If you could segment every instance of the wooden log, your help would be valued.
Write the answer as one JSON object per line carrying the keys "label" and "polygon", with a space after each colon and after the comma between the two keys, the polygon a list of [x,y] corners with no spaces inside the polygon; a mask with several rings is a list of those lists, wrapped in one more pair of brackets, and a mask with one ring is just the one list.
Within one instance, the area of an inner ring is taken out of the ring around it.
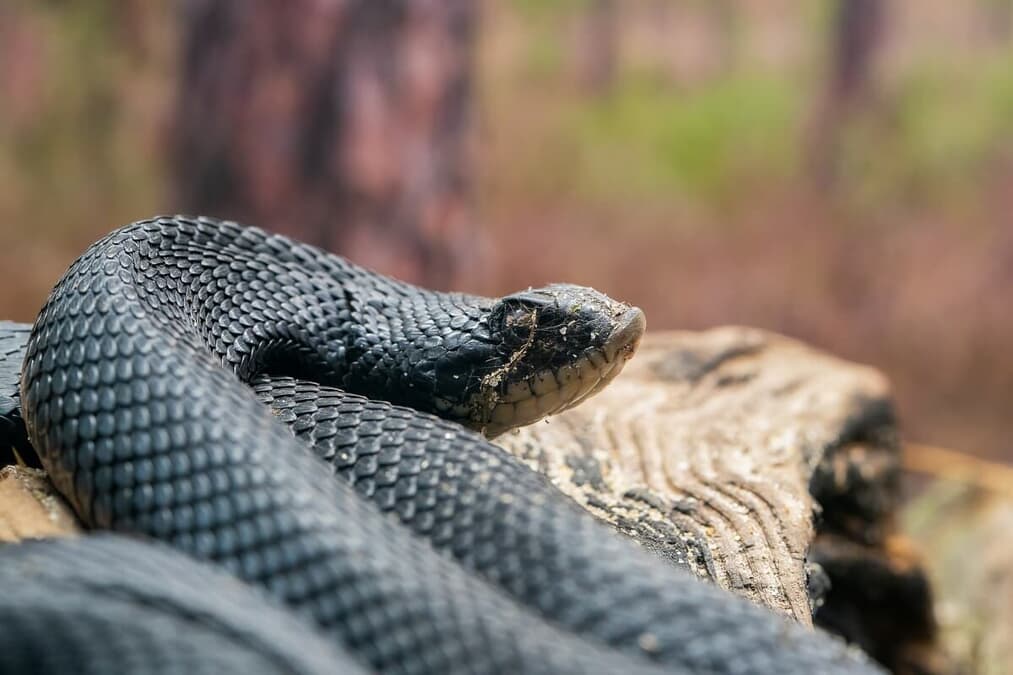
{"label": "wooden log", "polygon": [[[594,398],[545,422],[501,436],[497,441],[541,472],[591,512],[674,564],[811,626],[814,606],[819,606],[816,622],[858,643],[896,673],[942,673],[946,662],[939,657],[931,592],[918,555],[896,529],[901,455],[887,382],[879,372],[834,358],[794,341],[752,328],[722,328],[699,333],[679,332],[650,334],[622,376]],[[73,516],[39,471],[9,467],[0,474],[0,539],[76,532]]]}
{"label": "wooden log", "polygon": [[[805,557],[815,534],[814,519],[818,506],[810,491],[811,482],[827,494],[837,487],[844,495],[856,492],[839,460],[828,462],[837,452],[879,457],[879,463],[888,467],[896,457],[888,384],[878,372],[825,355],[796,342],[754,329],[725,328],[699,333],[650,334],[624,374],[602,393],[574,409],[535,426],[501,437],[500,442],[544,473],[585,507],[668,559],[745,596],[810,624],[811,616]],[[40,487],[43,474],[8,467],[4,481]]]}
{"label": "wooden log", "polygon": [[907,453],[905,464],[908,470],[932,477],[901,510],[899,520],[903,531],[919,544],[927,560],[939,609],[940,638],[954,666],[953,672],[987,675],[1013,675],[1013,549],[1008,541],[1013,528],[1013,471],[1009,466],[986,462],[967,455],[937,448],[916,446]]}
{"label": "wooden log", "polygon": [[929,582],[914,546],[898,533],[895,518],[900,497],[901,453],[888,383],[879,372],[826,355],[793,340],[754,329],[729,327],[697,333],[677,332],[649,334],[622,376],[596,397],[546,422],[508,434],[497,441],[541,472],[592,513],[678,566],[807,625],[818,624],[862,647],[895,673],[943,673],[950,664],[940,651]]}
{"label": "wooden log", "polygon": [[595,398],[550,420],[505,436],[499,442],[539,470],[591,512],[682,567],[806,624],[812,623],[806,556],[815,535],[814,519],[819,507],[809,488],[814,479],[831,484],[834,468],[823,463],[833,450],[861,441],[896,461],[888,382],[879,372],[822,354],[797,342],[754,329],[722,328],[700,333],[678,332],[649,334],[622,376]]}
{"label": "wooden log", "polygon": [[76,518],[70,508],[56,492],[43,471],[25,467],[7,466],[0,469],[0,541],[16,541],[24,539],[71,535],[81,531]]}

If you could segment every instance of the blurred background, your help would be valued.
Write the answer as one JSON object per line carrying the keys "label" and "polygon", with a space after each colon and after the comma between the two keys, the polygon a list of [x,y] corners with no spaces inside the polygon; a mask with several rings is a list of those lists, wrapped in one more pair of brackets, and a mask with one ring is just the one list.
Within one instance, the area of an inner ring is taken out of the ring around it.
{"label": "blurred background", "polygon": [[496,295],[554,280],[588,284],[646,309],[651,329],[699,329],[730,322],[770,328],[884,370],[893,381],[907,437],[1013,462],[1013,224],[1013,0],[484,0],[343,1],[333,0],[4,0],[0,7],[0,317],[31,321],[63,269],[94,239],[118,225],[161,212],[194,212],[236,218],[325,246],[379,270],[427,285]]}

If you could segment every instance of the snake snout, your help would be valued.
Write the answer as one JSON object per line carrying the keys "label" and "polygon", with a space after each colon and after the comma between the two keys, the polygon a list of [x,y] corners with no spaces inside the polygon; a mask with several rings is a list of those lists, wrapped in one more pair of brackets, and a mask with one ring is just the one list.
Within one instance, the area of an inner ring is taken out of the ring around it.
{"label": "snake snout", "polygon": [[603,348],[610,361],[620,358],[627,360],[634,354],[646,329],[646,318],[644,312],[636,307],[629,307],[617,320],[611,333]]}

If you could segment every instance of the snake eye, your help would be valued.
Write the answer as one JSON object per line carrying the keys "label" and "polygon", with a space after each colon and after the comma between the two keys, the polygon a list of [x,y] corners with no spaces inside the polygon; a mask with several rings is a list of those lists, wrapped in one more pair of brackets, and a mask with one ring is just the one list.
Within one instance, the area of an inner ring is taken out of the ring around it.
{"label": "snake eye", "polygon": [[530,327],[531,322],[534,315],[533,311],[524,307],[516,307],[505,314],[504,321],[505,326],[509,328]]}
{"label": "snake eye", "polygon": [[507,333],[528,333],[533,325],[536,317],[536,309],[527,303],[515,301],[503,301],[493,312],[490,323],[498,329]]}

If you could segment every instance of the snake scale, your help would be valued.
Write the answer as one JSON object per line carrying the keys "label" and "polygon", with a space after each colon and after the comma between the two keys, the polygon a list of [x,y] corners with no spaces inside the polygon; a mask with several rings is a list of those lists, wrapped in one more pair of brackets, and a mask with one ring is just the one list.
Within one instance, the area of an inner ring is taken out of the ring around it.
{"label": "snake scale", "polygon": [[[39,569],[0,610],[38,619],[5,623],[0,648],[31,664],[40,621],[49,623],[48,639],[80,645],[99,673],[110,663],[131,663],[133,672],[301,672],[369,670],[388,673],[877,673],[870,661],[833,638],[797,625],[696,579],[613,532],[487,438],[590,397],[618,373],[643,332],[643,314],[589,289],[558,284],[494,299],[425,290],[379,275],[307,245],[231,222],[176,216],[140,221],[115,231],[86,250],[56,286],[30,332],[9,323],[0,330],[9,362],[24,354],[19,388],[7,382],[0,398],[8,441],[17,447],[20,422],[55,486],[89,528],[114,531],[73,542],[37,542],[0,548],[1,568]],[[196,561],[207,561],[253,587],[244,599],[240,587]],[[69,620],[53,621],[65,592]],[[191,634],[185,655],[171,646]],[[58,578],[58,595],[39,589]],[[54,673],[83,671],[49,663]]]}

